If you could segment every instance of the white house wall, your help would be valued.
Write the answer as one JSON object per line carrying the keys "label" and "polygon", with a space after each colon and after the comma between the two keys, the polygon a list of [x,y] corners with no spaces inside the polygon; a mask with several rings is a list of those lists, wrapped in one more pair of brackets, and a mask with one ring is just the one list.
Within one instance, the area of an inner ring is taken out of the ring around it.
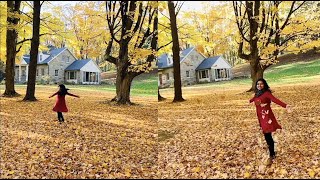
{"label": "white house wall", "polygon": [[99,72],[100,74],[101,71],[95,64],[93,61],[89,61],[88,63],[84,65],[81,69],[81,71],[92,72]]}
{"label": "white house wall", "polygon": [[225,60],[220,57],[219,57],[217,61],[214,63],[212,67],[215,69],[228,69],[232,68]]}
{"label": "white house wall", "polygon": [[[83,83],[81,84],[100,84],[101,80],[101,73],[100,73],[101,71],[93,61],[90,61],[84,65],[80,70],[81,77],[80,78],[81,81],[79,81]],[[83,73],[86,72],[97,72],[98,74],[98,82],[84,82],[83,79]]]}

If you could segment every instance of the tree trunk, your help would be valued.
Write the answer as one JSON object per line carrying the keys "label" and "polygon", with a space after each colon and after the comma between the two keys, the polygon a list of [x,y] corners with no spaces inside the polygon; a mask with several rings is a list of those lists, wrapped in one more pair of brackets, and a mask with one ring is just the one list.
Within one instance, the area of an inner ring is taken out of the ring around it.
{"label": "tree trunk", "polygon": [[121,76],[122,76],[121,72],[121,68],[118,66],[117,67],[116,83],[116,96],[110,101],[118,101],[119,97],[120,97],[119,95],[121,84],[122,80],[121,82]]}
{"label": "tree trunk", "polygon": [[250,63],[251,76],[252,82],[252,87],[246,92],[251,92],[256,90],[256,81],[261,78],[263,78],[264,70],[261,66],[260,67],[259,60],[257,59],[253,60],[251,60]]}
{"label": "tree trunk", "polygon": [[34,101],[38,100],[35,98],[35,89],[36,73],[37,63],[39,44],[39,40],[40,20],[40,14],[41,6],[40,1],[34,1],[33,16],[33,35],[31,45],[30,58],[30,62],[28,76],[28,82],[27,86],[26,95],[23,100],[26,101]]}
{"label": "tree trunk", "polygon": [[[9,29],[7,25],[6,47],[7,51],[6,53],[7,59],[6,57],[5,77],[6,77],[5,84],[5,91],[3,95],[3,96],[8,97],[16,96],[19,95],[15,90],[14,84],[15,68],[16,49],[18,33],[16,29]],[[20,7],[21,1],[7,1],[7,24],[10,25],[17,25],[20,19],[18,18],[13,18],[11,13],[20,13]]]}
{"label": "tree trunk", "polygon": [[132,104],[130,100],[130,96],[131,84],[133,80],[134,76],[130,74],[126,74],[124,78],[121,81],[120,86],[117,97],[117,104],[127,104],[131,105]]}
{"label": "tree trunk", "polygon": [[168,1],[168,6],[170,18],[171,33],[173,42],[172,50],[173,54],[173,58],[174,78],[174,87],[175,93],[173,102],[179,102],[184,101],[183,97],[182,96],[181,79],[180,68],[180,57],[179,53],[180,53],[179,45],[179,41],[177,28],[176,17],[175,9],[173,1]]}

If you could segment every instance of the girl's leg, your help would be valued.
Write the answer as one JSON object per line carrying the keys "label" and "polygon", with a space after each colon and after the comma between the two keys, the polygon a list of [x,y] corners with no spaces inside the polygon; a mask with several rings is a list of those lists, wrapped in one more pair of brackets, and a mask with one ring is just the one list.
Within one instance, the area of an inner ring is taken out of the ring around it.
{"label": "girl's leg", "polygon": [[64,118],[62,112],[61,113],[61,122],[64,122]]}
{"label": "girl's leg", "polygon": [[58,114],[58,119],[60,123],[63,119],[62,114],[62,112],[57,112]]}
{"label": "girl's leg", "polygon": [[272,134],[270,133],[264,133],[265,139],[268,145],[270,156],[271,158],[275,158],[274,143],[272,136]]}
{"label": "girl's leg", "polygon": [[58,117],[58,121],[60,121],[60,112],[57,112]]}

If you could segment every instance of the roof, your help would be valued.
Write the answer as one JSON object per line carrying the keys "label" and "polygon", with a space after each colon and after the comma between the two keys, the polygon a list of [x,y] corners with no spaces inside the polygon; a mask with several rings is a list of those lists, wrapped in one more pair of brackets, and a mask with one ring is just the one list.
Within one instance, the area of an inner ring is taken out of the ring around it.
{"label": "roof", "polygon": [[46,64],[54,58],[59,54],[67,48],[65,47],[62,48],[52,49],[49,51],[50,56],[41,62],[39,63],[38,61],[38,64]]}
{"label": "roof", "polygon": [[[165,53],[166,54],[162,54],[159,58],[158,56],[158,60],[157,65],[159,69],[161,69],[173,67],[173,64],[168,65],[168,61],[167,60],[169,56],[169,54]],[[180,63],[194,48],[195,47],[191,47],[189,48],[188,48],[182,51],[180,51]]]}
{"label": "roof", "polygon": [[174,66],[171,64],[172,65],[168,65],[167,60],[167,59],[169,56],[169,55],[165,53],[166,54],[163,54],[159,57],[158,58],[157,64],[158,68],[162,69],[164,68],[168,68]]}
{"label": "roof", "polygon": [[183,57],[189,54],[194,48],[195,47],[191,47],[186,49],[182,51],[181,50],[181,54]]}
{"label": "roof", "polygon": [[23,59],[28,65],[30,62],[30,55],[24,55],[23,58]]}
{"label": "roof", "polygon": [[203,60],[201,64],[196,68],[196,70],[209,69],[213,66],[213,64],[217,62],[217,60],[222,56],[216,56],[208,58],[207,58]]}
{"label": "roof", "polygon": [[[37,63],[38,64],[46,64],[54,58],[59,54],[67,48],[65,47],[61,48],[51,49],[48,53],[44,53],[42,54],[50,55],[49,57],[42,61]],[[24,55],[23,58],[26,62],[28,65],[30,62],[30,55]]]}
{"label": "roof", "polygon": [[79,70],[84,66],[90,61],[92,60],[89,59],[85,59],[81,60],[76,60],[65,69],[66,71],[70,70],[68,71],[75,70]]}

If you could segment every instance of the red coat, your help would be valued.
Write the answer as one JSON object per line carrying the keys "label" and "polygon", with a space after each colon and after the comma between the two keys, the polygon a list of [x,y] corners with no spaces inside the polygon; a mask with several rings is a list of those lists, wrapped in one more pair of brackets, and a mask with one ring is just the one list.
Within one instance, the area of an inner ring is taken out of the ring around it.
{"label": "red coat", "polygon": [[[282,128],[278,123],[274,115],[270,106],[271,102],[271,101],[285,108],[288,105],[273,96],[269,91],[267,91],[262,94],[262,95],[258,97],[252,97],[254,98],[250,99],[250,103],[254,101],[256,106],[256,111],[260,126],[262,129],[264,133],[268,133],[276,131],[278,129],[282,129]],[[262,107],[264,106],[260,104],[266,104],[266,106]]]}
{"label": "red coat", "polygon": [[53,111],[58,112],[68,112],[68,108],[67,108],[65,100],[65,96],[60,95],[57,93],[53,94],[58,96],[57,97],[56,103],[53,109]]}

